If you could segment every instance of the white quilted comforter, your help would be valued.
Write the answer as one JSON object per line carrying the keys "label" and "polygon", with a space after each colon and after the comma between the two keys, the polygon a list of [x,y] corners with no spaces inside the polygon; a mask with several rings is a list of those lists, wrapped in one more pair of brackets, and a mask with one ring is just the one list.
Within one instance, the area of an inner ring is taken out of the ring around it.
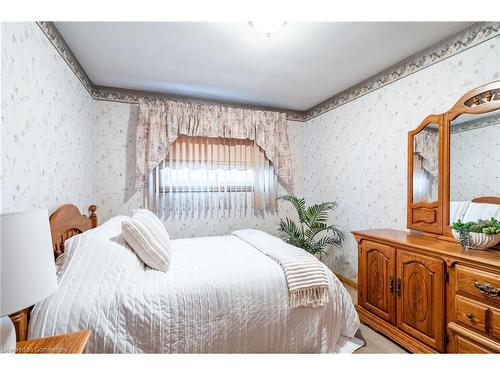
{"label": "white quilted comforter", "polygon": [[289,308],[288,291],[283,270],[276,262],[236,236],[223,236],[173,240],[171,266],[167,273],[152,270],[145,266],[125,244],[121,234],[121,222],[127,217],[117,216],[95,229],[74,237],[66,242],[66,260],[59,278],[59,286],[54,294],[35,306],[32,312],[29,328],[29,339],[87,329],[93,329],[86,351],[97,353],[142,353],[287,352],[351,352],[361,345],[353,336],[359,327],[359,319],[347,291],[333,274],[328,270],[330,299],[326,306]]}

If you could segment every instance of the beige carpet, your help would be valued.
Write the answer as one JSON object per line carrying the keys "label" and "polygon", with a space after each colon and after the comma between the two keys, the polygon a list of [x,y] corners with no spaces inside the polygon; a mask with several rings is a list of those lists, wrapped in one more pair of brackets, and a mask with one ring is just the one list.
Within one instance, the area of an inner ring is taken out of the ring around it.
{"label": "beige carpet", "polygon": [[[365,345],[361,348],[355,351],[355,354],[380,353],[407,353],[407,351],[395,343],[363,324],[362,323],[356,335],[356,336],[364,341]],[[354,304],[357,302],[357,290],[349,286],[344,284],[349,293]]]}

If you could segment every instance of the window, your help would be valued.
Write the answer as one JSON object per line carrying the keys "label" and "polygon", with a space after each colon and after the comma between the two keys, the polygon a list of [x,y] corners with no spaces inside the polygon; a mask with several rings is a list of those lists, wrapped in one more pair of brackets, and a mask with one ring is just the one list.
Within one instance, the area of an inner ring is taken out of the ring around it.
{"label": "window", "polygon": [[240,170],[234,168],[228,170],[220,168],[212,169],[202,168],[198,169],[180,168],[176,169],[165,166],[160,169],[160,180],[159,187],[163,193],[174,192],[178,193],[187,192],[217,192],[221,191],[238,192],[246,192],[253,191],[254,172],[252,168],[248,168]]}
{"label": "window", "polygon": [[152,180],[153,192],[161,203],[163,209],[167,211],[177,211],[188,212],[221,210],[227,212],[250,208],[261,210],[274,209],[276,205],[277,189],[277,179],[273,165],[269,162],[264,153],[253,141],[245,139],[198,137],[179,136],[171,146],[168,157],[153,173]]}

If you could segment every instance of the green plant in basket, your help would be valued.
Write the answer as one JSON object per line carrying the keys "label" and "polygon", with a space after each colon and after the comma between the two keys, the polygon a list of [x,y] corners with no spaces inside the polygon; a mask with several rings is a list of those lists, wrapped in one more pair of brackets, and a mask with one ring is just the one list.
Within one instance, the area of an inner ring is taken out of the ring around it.
{"label": "green plant in basket", "polygon": [[465,223],[460,220],[453,223],[451,227],[458,233],[459,239],[461,244],[464,248],[468,246],[470,238],[470,233],[481,233],[485,235],[491,235],[500,234],[500,221],[492,217],[491,219],[487,220],[480,219],[476,222],[467,222]]}

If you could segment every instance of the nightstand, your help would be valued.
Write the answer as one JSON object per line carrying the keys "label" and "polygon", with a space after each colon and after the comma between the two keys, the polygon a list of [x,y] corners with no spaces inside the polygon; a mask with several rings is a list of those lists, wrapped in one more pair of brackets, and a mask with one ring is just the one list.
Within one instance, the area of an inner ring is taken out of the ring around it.
{"label": "nightstand", "polygon": [[17,342],[16,347],[16,354],[75,354],[82,353],[91,334],[91,330],[87,330],[78,332],[55,336]]}

